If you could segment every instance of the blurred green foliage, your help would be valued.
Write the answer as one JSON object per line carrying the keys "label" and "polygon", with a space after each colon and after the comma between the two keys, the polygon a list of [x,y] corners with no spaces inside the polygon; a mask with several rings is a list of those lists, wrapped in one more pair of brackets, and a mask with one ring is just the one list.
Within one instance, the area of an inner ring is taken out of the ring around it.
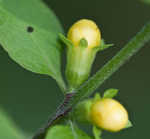
{"label": "blurred green foliage", "polygon": [[141,0],[141,2],[143,2],[147,4],[150,4],[150,0]]}
{"label": "blurred green foliage", "polygon": [[25,139],[25,136],[21,132],[15,125],[10,118],[6,115],[2,109],[0,109],[0,138],[3,139]]}

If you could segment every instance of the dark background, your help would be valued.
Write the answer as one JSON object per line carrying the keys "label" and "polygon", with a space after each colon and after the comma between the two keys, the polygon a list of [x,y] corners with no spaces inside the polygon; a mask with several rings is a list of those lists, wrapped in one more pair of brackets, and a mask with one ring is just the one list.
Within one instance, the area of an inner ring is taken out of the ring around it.
{"label": "dark background", "polygon": [[[102,32],[102,37],[109,43],[114,43],[115,46],[106,51],[99,53],[97,56],[92,73],[93,74],[109,60],[117,51],[121,49],[128,40],[138,32],[144,24],[150,20],[150,5],[147,5],[137,0],[67,0],[44,0],[55,12],[67,32],[70,25],[75,21],[82,18],[87,18],[95,20],[100,27]],[[59,88],[54,80],[46,76],[35,74],[25,70],[19,66],[9,58],[6,52],[0,47],[0,64],[1,62],[0,71],[0,105],[10,114],[12,118],[17,124],[17,125],[30,134],[33,134],[46,120],[52,113],[63,98]],[[144,48],[117,72],[100,87],[98,91],[102,92],[106,89],[111,88],[118,88],[120,92],[117,98],[119,100],[125,105],[129,112],[130,118],[133,123],[134,127],[117,133],[108,133],[103,135],[105,139],[133,139],[150,138],[149,128],[150,120],[150,56],[150,44],[147,44]]]}

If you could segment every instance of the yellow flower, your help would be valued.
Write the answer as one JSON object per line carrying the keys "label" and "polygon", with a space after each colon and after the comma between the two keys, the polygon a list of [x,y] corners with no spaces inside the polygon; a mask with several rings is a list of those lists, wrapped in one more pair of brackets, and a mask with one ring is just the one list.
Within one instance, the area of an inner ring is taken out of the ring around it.
{"label": "yellow flower", "polygon": [[84,82],[87,80],[90,74],[91,68],[94,61],[95,57],[97,53],[100,49],[101,35],[100,31],[97,26],[93,21],[87,19],[83,19],[78,21],[72,25],[68,32],[67,38],[69,41],[71,45],[68,45],[67,50],[67,59],[66,76],[70,89],[70,90],[74,89],[78,87]]}
{"label": "yellow flower", "polygon": [[74,45],[74,46],[78,46],[80,41],[80,40],[84,38],[88,43],[88,48],[91,48],[99,46],[101,41],[101,34],[99,29],[95,23],[92,20],[82,19],[80,20],[74,24],[72,26],[69,30],[68,35],[68,39],[71,40]]}
{"label": "yellow flower", "polygon": [[125,108],[117,101],[113,99],[105,98],[107,99],[103,99],[96,102],[91,106],[91,119],[93,123],[97,126],[106,130],[115,132],[119,131],[124,128],[127,124],[128,120],[128,114]]}

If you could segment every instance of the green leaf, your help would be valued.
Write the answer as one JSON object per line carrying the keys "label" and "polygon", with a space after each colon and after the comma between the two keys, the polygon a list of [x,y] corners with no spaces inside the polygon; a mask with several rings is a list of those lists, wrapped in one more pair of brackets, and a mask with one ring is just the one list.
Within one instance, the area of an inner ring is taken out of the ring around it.
{"label": "green leaf", "polygon": [[[75,131],[72,131],[71,127],[67,126],[59,125],[57,125],[53,127],[49,129],[49,130],[45,139],[91,139],[88,135],[79,129],[77,128],[75,128]],[[73,133],[74,132],[76,133]]]}
{"label": "green leaf", "polygon": [[47,31],[58,33],[64,32],[63,31],[63,30],[59,22],[59,21],[50,8],[47,7],[46,4],[44,4],[42,0],[1,0],[0,3],[1,1],[0,5],[6,10],[12,14],[17,18],[23,22],[25,22],[32,25],[37,26],[39,28],[41,28]]}
{"label": "green leaf", "polygon": [[25,139],[25,136],[23,134],[15,125],[5,113],[0,109],[0,139]]}
{"label": "green leaf", "polygon": [[[44,30],[45,29],[39,28],[33,24],[32,25],[17,18],[13,15],[1,7],[0,8],[0,42],[5,50],[8,52],[9,56],[24,68],[36,73],[44,74],[52,76],[58,83],[61,87],[64,90],[65,86],[61,76],[60,67],[61,48],[58,42],[58,37],[56,33]],[[30,27],[28,26],[32,26],[32,28]]]}
{"label": "green leaf", "polygon": [[128,122],[125,128],[125,129],[128,128],[129,128],[133,126],[130,120],[128,120]]}
{"label": "green leaf", "polygon": [[107,98],[111,98],[115,97],[118,93],[118,89],[109,89],[104,92],[104,96],[102,97]]}
{"label": "green leaf", "polygon": [[101,137],[102,131],[95,126],[93,126],[93,132],[95,139],[103,139]]}

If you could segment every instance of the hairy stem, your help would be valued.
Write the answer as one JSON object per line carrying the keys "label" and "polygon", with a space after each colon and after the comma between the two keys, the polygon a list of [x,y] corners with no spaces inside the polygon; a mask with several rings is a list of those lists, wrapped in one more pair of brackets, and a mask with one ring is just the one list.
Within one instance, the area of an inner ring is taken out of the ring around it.
{"label": "hairy stem", "polygon": [[[67,100],[67,105],[64,100],[63,107],[59,107],[54,116],[54,117],[50,118],[53,119],[44,126],[47,128],[43,128],[42,132],[41,134],[39,131],[36,135],[34,139],[40,139],[44,139],[44,136],[41,137],[43,138],[40,138],[40,136],[43,132],[44,134],[50,125],[58,118],[63,118],[71,109],[75,107],[75,105],[83,99],[90,96],[98,87],[116,71],[128,60],[138,51],[143,47],[145,43],[147,43],[150,39],[150,23],[147,23],[142,29],[132,40],[130,40],[128,44],[119,52],[102,68],[92,77],[83,85],[78,89],[73,92],[69,93],[72,94],[74,94],[73,97],[69,97]],[[62,116],[61,114],[62,112]]]}
{"label": "hairy stem", "polygon": [[65,96],[65,97],[61,105],[59,106],[58,107],[56,111],[52,117],[50,117],[45,125],[45,126],[40,129],[39,130],[34,136],[33,139],[44,139],[46,134],[47,129],[52,125],[54,125],[57,121],[58,120],[65,116],[71,109],[71,107],[66,109],[67,106],[71,99],[74,95],[74,93],[67,93]]}

